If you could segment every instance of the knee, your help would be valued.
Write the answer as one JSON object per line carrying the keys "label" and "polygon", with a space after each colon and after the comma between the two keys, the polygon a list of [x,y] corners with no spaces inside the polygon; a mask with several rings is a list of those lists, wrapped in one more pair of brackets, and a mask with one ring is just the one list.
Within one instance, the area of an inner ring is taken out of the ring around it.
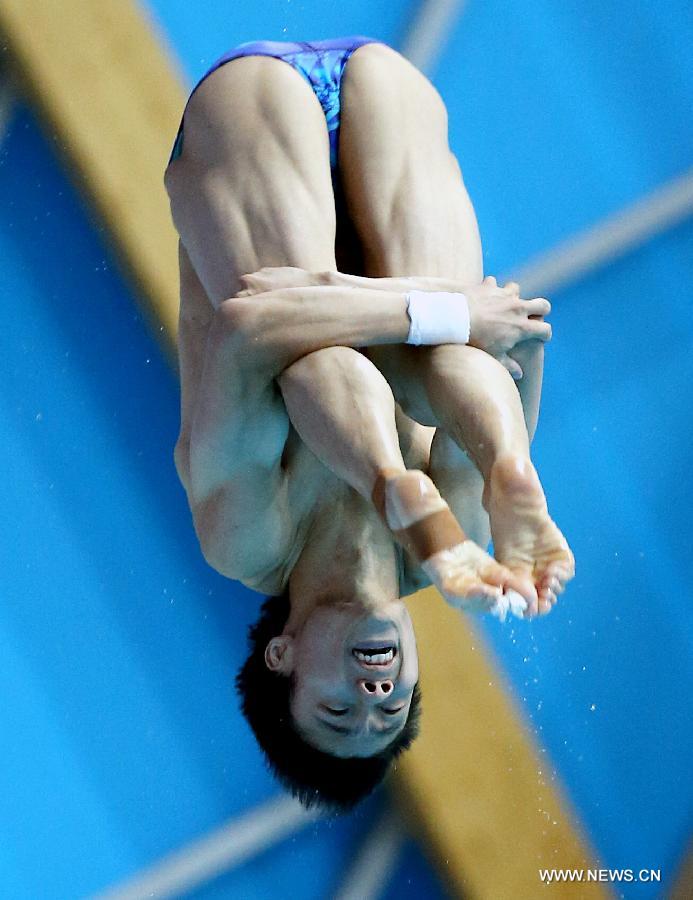
{"label": "knee", "polygon": [[325,378],[338,379],[343,383],[363,382],[368,381],[374,387],[374,375],[384,381],[375,367],[357,350],[343,346],[334,346],[315,351],[301,358],[286,369],[281,377],[283,382],[290,383],[300,380],[312,379],[316,380]]}

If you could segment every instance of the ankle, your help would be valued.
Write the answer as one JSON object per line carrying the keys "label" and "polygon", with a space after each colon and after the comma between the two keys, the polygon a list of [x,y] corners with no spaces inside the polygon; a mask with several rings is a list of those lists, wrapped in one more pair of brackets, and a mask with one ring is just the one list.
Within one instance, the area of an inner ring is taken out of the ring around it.
{"label": "ankle", "polygon": [[389,482],[406,472],[406,469],[402,469],[391,467],[384,467],[377,471],[371,494],[371,500],[382,520],[387,524],[385,508],[386,487]]}
{"label": "ankle", "polygon": [[499,490],[503,492],[525,491],[528,487],[538,485],[538,476],[531,460],[527,454],[514,453],[501,456],[494,460],[485,483],[484,496],[488,491]]}
{"label": "ankle", "polygon": [[385,487],[385,501],[386,517],[389,527],[395,529],[407,528],[414,523],[434,513],[447,508],[447,504],[440,495],[435,485],[429,477],[419,470],[409,470],[387,480]]}

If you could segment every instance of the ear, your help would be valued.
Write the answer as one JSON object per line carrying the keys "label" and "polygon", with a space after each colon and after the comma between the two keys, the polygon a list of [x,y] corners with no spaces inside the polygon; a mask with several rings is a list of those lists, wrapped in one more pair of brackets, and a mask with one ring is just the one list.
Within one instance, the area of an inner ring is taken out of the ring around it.
{"label": "ear", "polygon": [[266,647],[264,656],[266,665],[270,671],[285,675],[289,675],[293,669],[293,638],[287,635],[281,635],[271,638]]}

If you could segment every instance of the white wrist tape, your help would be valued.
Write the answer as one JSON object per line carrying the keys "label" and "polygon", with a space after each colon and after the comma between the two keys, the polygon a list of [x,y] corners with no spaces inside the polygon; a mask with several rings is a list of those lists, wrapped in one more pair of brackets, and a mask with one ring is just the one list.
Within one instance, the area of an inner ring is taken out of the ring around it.
{"label": "white wrist tape", "polygon": [[406,295],[408,313],[411,325],[406,343],[414,345],[433,345],[449,343],[466,344],[470,336],[470,316],[468,302],[463,293],[431,292],[414,290]]}

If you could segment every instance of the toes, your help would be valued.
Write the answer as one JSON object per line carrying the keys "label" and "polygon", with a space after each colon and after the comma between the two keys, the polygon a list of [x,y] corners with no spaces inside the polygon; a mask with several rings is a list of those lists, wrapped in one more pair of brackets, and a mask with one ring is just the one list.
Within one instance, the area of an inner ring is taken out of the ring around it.
{"label": "toes", "polygon": [[558,594],[563,592],[564,589],[559,580],[556,576],[546,577],[546,576],[538,581],[536,585],[537,593],[540,599],[548,599],[550,595],[555,598]]}
{"label": "toes", "polygon": [[538,601],[529,604],[523,615],[523,618],[528,619],[535,618],[538,614]]}
{"label": "toes", "polygon": [[492,585],[497,588],[503,588],[512,574],[510,570],[500,564],[494,564],[492,560],[491,563],[482,570],[481,575],[485,583]]}
{"label": "toes", "polygon": [[500,588],[491,586],[482,582],[470,583],[468,579],[462,579],[448,578],[441,585],[441,591],[450,604],[457,608],[472,612],[484,612],[489,610],[501,594]]}
{"label": "toes", "polygon": [[507,574],[502,585],[505,590],[510,589],[515,591],[523,597],[529,606],[536,602],[538,598],[537,590],[534,585],[530,576],[523,572],[518,572],[507,570]]}

